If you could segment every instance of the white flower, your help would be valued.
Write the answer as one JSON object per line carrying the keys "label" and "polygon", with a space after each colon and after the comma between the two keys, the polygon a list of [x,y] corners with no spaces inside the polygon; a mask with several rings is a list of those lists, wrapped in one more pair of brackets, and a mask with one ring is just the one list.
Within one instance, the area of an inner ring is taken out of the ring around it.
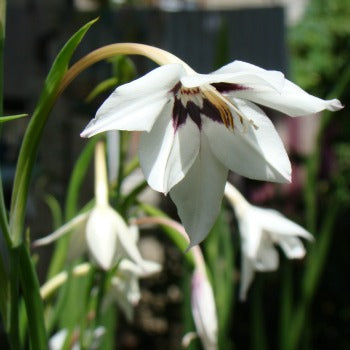
{"label": "white flower", "polygon": [[48,236],[34,242],[34,246],[39,246],[48,244],[65,234],[75,229],[71,238],[68,257],[73,258],[78,256],[88,249],[93,258],[102,269],[109,270],[121,257],[127,257],[138,264],[142,264],[143,260],[137,247],[132,229],[128,227],[123,218],[108,203],[108,187],[106,169],[104,148],[102,143],[98,143],[96,147],[95,158],[95,193],[96,203],[93,209],[85,213],[79,215]]}
{"label": "white flower", "polygon": [[177,207],[180,218],[191,239],[191,247],[203,240],[214,223],[219,211],[229,168],[247,178],[280,182],[289,182],[291,177],[291,166],[283,145],[273,125],[262,109],[254,103],[275,109],[291,116],[299,116],[317,112],[325,109],[336,110],[342,107],[338,100],[325,101],[308,94],[285,78],[281,72],[268,71],[247,63],[236,61],[208,75],[197,74],[184,64],[170,64],[159,67],[141,78],[117,88],[98,110],[96,116],[83,131],[81,136],[88,137],[107,130],[129,130],[146,131],[142,134],[139,149],[139,156],[141,167],[150,186],[157,191],[170,194]]}
{"label": "white flower", "polygon": [[[83,342],[87,341],[90,345],[87,349],[91,350],[95,350],[99,348],[102,338],[105,333],[105,328],[101,326],[91,330],[85,330]],[[56,333],[50,338],[49,343],[49,350],[63,350],[64,346],[68,333],[68,329],[62,329]],[[73,333],[72,339],[70,345],[68,349],[73,350],[80,350],[81,348],[79,342],[79,330]],[[86,347],[83,348],[86,349]]]}
{"label": "white flower", "polygon": [[227,198],[233,206],[238,220],[239,227],[242,243],[242,256],[240,294],[240,299],[245,301],[248,289],[252,282],[254,277],[255,271],[273,271],[277,269],[279,264],[279,258],[278,253],[274,245],[279,245],[289,259],[299,259],[304,257],[306,252],[303,243],[298,237],[301,237],[311,241],[313,240],[313,236],[301,226],[290,220],[277,211],[270,209],[265,209],[250,205],[236,189],[231,184],[227,183],[225,187],[225,194]]}
{"label": "white flower", "polygon": [[111,291],[111,295],[116,301],[124,313],[129,322],[133,321],[134,309],[137,306],[140,300],[141,296],[139,284],[139,279],[148,277],[161,271],[161,265],[155,262],[144,260],[143,261],[141,266],[127,259],[123,259],[118,266],[116,274],[112,279],[111,284],[112,286]]}
{"label": "white flower", "polygon": [[139,264],[142,264],[143,260],[136,244],[133,239],[132,229],[128,226],[120,215],[113,209],[109,206],[100,206],[96,205],[93,209],[83,214],[79,215],[49,235],[41,239],[37,240],[32,245],[39,246],[50,244],[57,239],[73,230],[70,240],[70,244],[68,254],[70,260],[76,258],[88,250],[92,257],[101,268],[107,270],[114,266],[119,259],[126,257]]}
{"label": "white flower", "polygon": [[205,273],[199,269],[195,269],[192,278],[192,289],[191,300],[192,312],[197,332],[201,340],[205,350],[214,350],[218,349],[217,341],[218,325],[215,302],[213,291],[211,286]]}

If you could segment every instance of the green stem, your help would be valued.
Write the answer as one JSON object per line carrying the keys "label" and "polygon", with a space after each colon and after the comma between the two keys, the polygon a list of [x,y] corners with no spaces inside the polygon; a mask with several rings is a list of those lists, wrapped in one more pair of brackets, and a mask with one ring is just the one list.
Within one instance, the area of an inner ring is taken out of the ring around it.
{"label": "green stem", "polygon": [[[320,125],[313,154],[309,158],[307,164],[307,179],[304,194],[305,192],[305,197],[306,217],[307,227],[310,232],[316,232],[317,226],[317,198],[318,194],[317,187],[317,177],[321,160],[321,152],[322,150],[324,133],[332,119],[332,112],[327,110],[323,112],[320,122]],[[350,80],[350,63],[341,75],[336,86],[327,97],[327,100],[335,96],[341,97],[348,85]]]}
{"label": "green stem", "polygon": [[303,281],[302,299],[291,319],[289,332],[290,336],[288,349],[291,350],[298,349],[300,340],[311,304],[316,290],[319,284],[321,274],[325,264],[329,249],[333,231],[333,229],[339,209],[339,204],[336,199],[331,202],[322,226],[322,229],[317,244],[313,249],[309,256],[307,269],[306,269]]}
{"label": "green stem", "polygon": [[252,307],[252,339],[252,344],[251,349],[256,350],[264,350],[268,349],[266,336],[265,331],[265,326],[264,328],[265,323],[263,315],[262,294],[262,285],[261,280],[257,279],[255,282],[256,284],[253,293],[252,304],[251,309]]}
{"label": "green stem", "polygon": [[121,190],[121,186],[123,179],[124,171],[124,167],[126,155],[126,153],[128,145],[128,135],[124,132],[120,131],[119,146],[119,159],[118,163],[119,165],[117,179],[116,194],[115,194],[117,202],[117,205],[119,205]]}
{"label": "green stem", "polygon": [[[302,299],[291,321],[290,327],[294,328],[291,333],[291,342],[289,342],[289,349],[294,349],[298,346],[303,328],[311,302],[319,281],[320,275],[322,271],[329,248],[329,244],[331,239],[332,228],[334,224],[338,209],[338,204],[335,199],[335,203],[331,202],[326,211],[326,215],[318,241],[313,250],[312,256],[308,257],[309,264],[305,272]],[[307,227],[310,232],[317,232],[317,214],[318,210],[317,205],[318,196],[317,185],[317,180],[318,172],[320,167],[324,133],[332,119],[332,112],[326,110],[322,115],[314,152],[309,158],[307,165],[307,178],[305,190],[305,197],[306,217]],[[335,96],[341,97],[349,84],[350,78],[350,63],[341,75],[334,89],[327,97],[327,99],[331,98]]]}
{"label": "green stem", "polygon": [[292,287],[293,289],[292,280],[292,271],[291,266],[289,261],[285,261],[282,267],[282,280],[281,297],[280,320],[280,330],[279,334],[280,338],[279,340],[280,344],[280,349],[288,349],[289,335],[288,337],[293,304],[293,294]]}
{"label": "green stem", "polygon": [[25,303],[28,322],[29,335],[32,349],[39,350],[46,350],[48,345],[44,319],[44,310],[42,300],[40,294],[40,288],[35,269],[27,248],[23,244],[18,247],[19,263],[20,266],[19,271],[19,275],[23,296]]}
{"label": "green stem", "polygon": [[1,0],[0,3],[0,117],[3,116],[3,83],[4,85],[3,78],[3,72],[4,50],[5,39],[6,17],[6,0]]}
{"label": "green stem", "polygon": [[19,256],[18,258],[19,253],[17,248],[13,248],[10,252],[10,307],[9,305],[10,311],[10,320],[9,337],[11,348],[12,350],[21,349],[20,344],[19,321],[19,282],[18,278],[19,264]]}

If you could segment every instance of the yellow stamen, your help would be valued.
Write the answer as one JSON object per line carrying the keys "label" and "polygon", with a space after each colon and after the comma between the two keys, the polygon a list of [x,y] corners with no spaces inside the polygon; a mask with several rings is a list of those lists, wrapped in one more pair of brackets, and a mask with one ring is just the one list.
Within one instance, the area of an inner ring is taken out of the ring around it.
{"label": "yellow stamen", "polygon": [[229,129],[234,130],[234,123],[233,116],[230,110],[226,101],[221,98],[221,94],[217,92],[214,88],[208,87],[206,87],[201,89],[202,92],[206,99],[210,101],[218,110],[223,123]]}

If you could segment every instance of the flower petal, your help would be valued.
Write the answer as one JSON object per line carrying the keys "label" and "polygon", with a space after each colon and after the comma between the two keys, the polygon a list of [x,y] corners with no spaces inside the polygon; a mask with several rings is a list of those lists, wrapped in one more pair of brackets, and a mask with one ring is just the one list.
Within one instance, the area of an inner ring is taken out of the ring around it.
{"label": "flower petal", "polygon": [[251,260],[243,254],[242,253],[241,266],[241,272],[240,285],[239,298],[242,302],[246,300],[248,290],[253,280],[255,273],[254,266]]}
{"label": "flower petal", "polygon": [[[185,76],[181,78],[181,82],[185,87],[190,88],[209,84],[222,83],[235,84],[242,87],[240,90],[249,90],[254,88],[263,89],[266,87],[277,91],[281,91],[284,85],[285,79],[283,73],[276,71],[269,71],[261,69],[254,71],[244,70],[233,72],[225,72],[224,67],[223,68],[210,74],[198,74]],[[230,90],[228,85],[227,88]]]}
{"label": "flower petal", "polygon": [[288,259],[300,259],[304,257],[306,253],[305,247],[304,246],[302,242],[298,237],[289,236],[285,236],[281,237],[281,235],[279,241],[278,239],[278,244],[280,245]]}
{"label": "flower petal", "polygon": [[142,77],[130,83],[120,86],[111,94],[97,111],[96,116],[87,126],[81,134],[82,137],[90,137],[98,133],[109,130],[129,130],[150,131],[155,121],[171,96],[168,92],[176,85],[184,71],[183,67],[178,64],[163,65]]}
{"label": "flower petal", "polygon": [[203,130],[211,141],[210,145],[211,149],[217,158],[227,167],[231,170],[241,175],[252,179],[263,180],[278,182],[288,182],[291,178],[291,165],[281,140],[271,122],[260,108],[251,103],[234,98],[234,103],[247,118],[250,122],[246,122],[243,132],[236,129],[232,132],[221,124],[212,121],[208,118],[203,118]]}
{"label": "flower petal", "polygon": [[255,211],[250,207],[242,218],[238,221],[239,225],[239,229],[242,243],[242,249],[243,253],[253,261],[257,258],[259,248],[261,243],[263,231],[262,233],[261,221],[260,223],[261,218],[255,215]]}
{"label": "flower petal", "polygon": [[343,107],[339,100],[335,99],[329,100],[323,100],[309,94],[290,81],[286,79],[282,90],[277,91],[267,86],[257,86],[252,89],[240,90],[236,90],[229,94],[230,96],[245,99],[271,108],[277,110],[290,116],[302,116],[317,113],[323,110],[327,109],[331,111],[335,111],[341,109]]}
{"label": "flower petal", "polygon": [[113,210],[115,223],[118,234],[118,245],[116,255],[117,259],[123,258],[127,258],[131,260],[137,264],[137,265],[142,266],[143,260],[137,246],[137,241],[135,241],[135,232],[133,228],[131,232],[129,228],[126,224],[124,220],[119,214],[119,213]]}
{"label": "flower petal", "polygon": [[109,207],[103,207],[97,206],[92,211],[89,217],[86,227],[86,239],[90,253],[96,261],[103,269],[107,270],[111,268],[115,262],[115,258],[116,254],[118,233],[117,230],[117,226],[113,209]]}
{"label": "flower petal", "polygon": [[200,243],[205,238],[212,227],[218,215],[221,205],[225,184],[227,177],[227,169],[218,160],[211,151],[207,138],[202,133],[201,140],[200,151],[194,163],[184,179],[180,182],[170,191],[170,195],[177,207],[178,213],[184,226],[186,231],[190,238],[190,244],[189,248]]}
{"label": "flower petal", "polygon": [[255,260],[255,269],[259,271],[274,271],[278,268],[279,262],[279,258],[278,253],[272,242],[270,237],[265,236],[264,235],[262,240],[261,240],[256,259]]}
{"label": "flower petal", "polygon": [[270,209],[265,209],[254,207],[255,212],[258,213],[255,215],[261,215],[264,219],[263,229],[274,234],[274,237],[285,236],[299,236],[312,241],[313,240],[313,236],[301,226],[290,220],[277,211]]}
{"label": "flower petal", "polygon": [[84,226],[90,214],[90,210],[86,212],[78,215],[69,221],[52,233],[47,236],[44,237],[33,242],[33,246],[36,247],[49,244],[53,242],[64,235],[79,227],[80,226]]}
{"label": "flower petal", "polygon": [[155,124],[150,133],[143,133],[141,137],[139,152],[140,164],[143,172],[149,184],[154,190],[165,193],[169,192],[170,189],[183,179],[188,170],[192,165],[197,156],[199,149],[199,130],[195,123],[188,117],[185,123],[175,131],[173,126],[173,122],[171,117],[172,109],[172,104],[168,104],[164,115]]}
{"label": "flower petal", "polygon": [[246,99],[277,110],[282,112],[291,116],[298,116],[316,113],[322,110],[327,109],[333,111],[341,109],[343,107],[339,100],[335,99],[331,100],[322,100],[307,93],[289,80],[285,79],[283,83],[279,86],[278,79],[274,85],[271,73],[278,73],[274,71],[269,71],[254,65],[240,61],[235,61],[214,72],[214,74],[222,74],[250,72],[259,76],[265,76],[267,82],[268,80],[272,86],[264,85],[249,86],[254,89],[238,90],[233,92],[232,96]]}

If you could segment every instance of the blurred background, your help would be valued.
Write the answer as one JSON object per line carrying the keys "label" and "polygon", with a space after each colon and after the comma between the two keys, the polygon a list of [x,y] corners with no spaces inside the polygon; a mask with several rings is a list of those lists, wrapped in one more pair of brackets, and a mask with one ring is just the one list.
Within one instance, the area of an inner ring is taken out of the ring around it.
{"label": "blurred background", "polygon": [[[239,241],[235,223],[228,207],[224,210],[215,230],[221,234],[211,235],[204,248],[212,274],[218,276],[214,283],[220,322],[220,349],[288,349],[289,340],[286,325],[293,320],[302,325],[294,349],[350,349],[350,282],[349,239],[350,123],[347,107],[350,96],[350,2],[341,0],[113,0],[13,0],[8,2],[5,67],[5,114],[32,113],[46,75],[56,55],[66,40],[87,21],[99,16],[99,20],[87,34],[74,56],[73,62],[95,48],[115,42],[136,42],[154,45],[174,53],[200,73],[210,72],[236,59],[253,63],[267,69],[279,70],[305,90],[322,98],[339,98],[346,107],[341,112],[293,119],[275,114],[272,118],[285,144],[293,165],[293,184],[282,186],[232,178],[252,203],[277,209],[315,234],[316,242],[307,246],[309,253],[304,261],[288,262],[281,253],[281,265],[278,272],[257,275],[246,303],[239,303],[236,293],[240,262]],[[86,141],[80,139],[79,134],[108,93],[90,102],[85,99],[96,84],[116,74],[114,63],[108,62],[96,65],[83,74],[68,88],[55,107],[44,134],[33,181],[28,210],[28,223],[35,238],[52,231],[52,217],[43,199],[49,192],[62,203],[72,167]],[[119,349],[180,349],[182,336],[193,327],[189,307],[189,272],[183,262],[183,256],[158,232],[146,237],[153,248],[160,251],[159,258],[165,266],[161,276],[145,282],[142,300],[136,312],[135,322],[130,325],[120,315],[117,344]],[[5,124],[3,129],[0,151],[4,189],[9,201],[18,150],[28,121],[21,120]],[[138,76],[155,67],[148,60],[132,57]],[[82,201],[92,196],[92,172],[82,195]],[[176,212],[171,203],[161,198],[163,207]],[[220,248],[229,236],[230,253]],[[191,344],[191,349],[200,349],[200,343]]]}

